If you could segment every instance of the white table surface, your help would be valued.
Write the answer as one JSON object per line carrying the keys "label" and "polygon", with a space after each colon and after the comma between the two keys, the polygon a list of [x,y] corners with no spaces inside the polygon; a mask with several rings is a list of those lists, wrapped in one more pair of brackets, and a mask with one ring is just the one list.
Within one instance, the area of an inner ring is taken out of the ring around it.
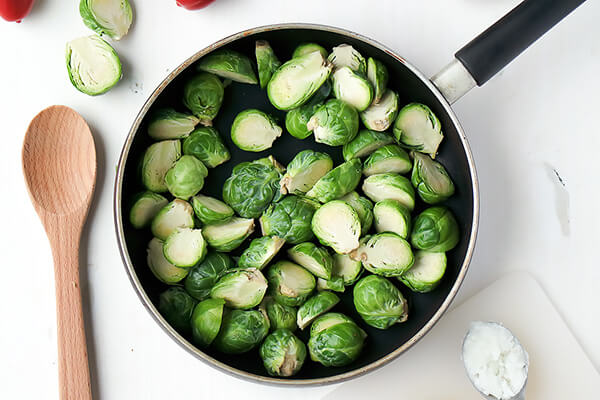
{"label": "white table surface", "polygon": [[[2,121],[0,155],[1,207],[3,213],[0,236],[2,278],[0,282],[0,399],[48,399],[57,398],[56,332],[52,259],[45,234],[28,199],[21,172],[21,143],[28,123],[37,112],[51,104],[65,104],[79,111],[88,120],[95,136],[99,161],[97,191],[82,247],[82,285],[94,391],[100,399],[231,398],[236,394],[249,398],[321,398],[335,388],[287,389],[261,386],[234,379],[194,359],[168,338],[143,308],[127,278],[117,249],[112,216],[112,191],[118,155],[137,110],[165,75],[194,52],[225,36],[250,27],[279,22],[312,22],[344,27],[380,41],[399,52],[429,76],[446,64],[461,46],[517,4],[518,0],[338,1],[308,0],[304,1],[220,0],[201,12],[188,12],[175,6],[175,0],[135,0],[135,23],[128,37],[114,45],[125,64],[123,81],[107,94],[93,99],[76,91],[69,82],[64,63],[65,41],[92,33],[82,24],[75,1],[38,0],[32,14],[20,24],[0,22],[0,113]],[[600,246],[600,188],[598,156],[600,133],[598,126],[600,47],[600,2],[588,1],[486,85],[473,91],[454,106],[468,135],[478,168],[481,197],[481,224],[475,256],[457,301],[462,301],[509,271],[526,270],[538,279],[596,367],[600,367],[598,304],[600,300],[600,258],[596,252]]]}

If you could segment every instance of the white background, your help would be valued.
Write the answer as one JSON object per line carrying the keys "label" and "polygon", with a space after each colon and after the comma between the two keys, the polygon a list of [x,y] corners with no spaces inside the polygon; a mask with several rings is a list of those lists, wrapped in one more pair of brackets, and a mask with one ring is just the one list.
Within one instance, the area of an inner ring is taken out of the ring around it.
{"label": "white background", "polygon": [[[68,40],[91,33],[81,22],[76,1],[38,0],[32,14],[20,24],[0,22],[0,168],[2,221],[0,231],[0,317],[0,399],[51,399],[57,396],[56,346],[53,268],[47,239],[26,194],[21,171],[21,143],[28,123],[37,112],[51,104],[65,104],[79,111],[88,120],[95,136],[99,162],[97,190],[82,246],[82,285],[94,392],[101,399],[230,398],[236,393],[248,398],[319,398],[335,388],[289,389],[265,387],[233,379],[192,358],[167,337],[142,307],[127,278],[117,249],[112,216],[112,192],[118,154],[136,113],[149,94],[170,71],[196,51],[225,36],[258,25],[285,22],[313,22],[343,27],[367,35],[394,49],[430,76],[452,59],[455,51],[517,4],[518,0],[338,1],[310,0],[296,1],[220,0],[200,12],[188,12],[175,6],[175,0],[136,0],[134,25],[129,35],[114,45],[124,62],[123,82],[107,94],[93,99],[76,91],[69,82],[64,63],[64,46]],[[598,305],[600,301],[600,227],[599,132],[600,2],[588,1],[495,78],[454,105],[469,138],[478,168],[481,194],[481,226],[474,259],[457,301],[461,301],[509,271],[528,270],[537,278],[597,368],[600,364]]]}

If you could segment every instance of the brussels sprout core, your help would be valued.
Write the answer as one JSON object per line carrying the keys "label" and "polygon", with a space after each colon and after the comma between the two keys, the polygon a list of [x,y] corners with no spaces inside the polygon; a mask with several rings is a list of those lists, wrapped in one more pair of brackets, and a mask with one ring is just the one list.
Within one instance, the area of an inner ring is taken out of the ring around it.
{"label": "brussels sprout core", "polygon": [[193,209],[187,202],[179,199],[175,199],[160,210],[153,220],[151,226],[151,230],[154,236],[162,240],[164,240],[174,231],[178,228],[194,228]]}
{"label": "brussels sprout core", "polygon": [[236,117],[231,128],[231,137],[233,142],[242,150],[254,152],[259,152],[270,148],[275,140],[281,136],[282,128],[276,124],[272,118],[260,110],[250,109],[241,112]]}
{"label": "brussels sprout core", "polygon": [[287,171],[280,182],[282,193],[303,194],[310,190],[318,180],[331,170],[333,166],[333,162],[331,158],[328,154],[324,153],[315,152],[311,150],[304,150],[296,155],[292,161],[288,164]]}
{"label": "brussels sprout core", "polygon": [[248,57],[242,54],[232,50],[218,50],[204,57],[199,61],[198,68],[203,71],[210,72],[223,78],[242,83],[257,84],[258,82],[253,68],[252,63]]}
{"label": "brussels sprout core", "polygon": [[318,209],[315,213],[312,220],[312,228],[314,233],[322,244],[332,247],[337,253],[344,254],[349,253],[359,246],[359,239],[361,231],[360,221],[358,215],[354,209],[345,202],[339,200],[335,200],[325,204]]}
{"label": "brussels sprout core", "polygon": [[442,252],[430,252],[419,250],[415,254],[415,261],[413,266],[408,271],[397,278],[404,284],[412,290],[416,292],[423,293],[430,292],[438,286],[444,275],[446,269],[447,261],[446,254]]}
{"label": "brussels sprout core", "polygon": [[369,176],[365,179],[362,187],[363,191],[369,198],[375,202],[378,202],[387,199],[396,199],[410,211],[414,210],[415,202],[415,195],[414,190],[409,180],[403,176],[393,173],[386,173]]}
{"label": "brussels sprout core", "polygon": [[106,34],[114,40],[119,40],[127,34],[132,22],[132,10],[128,0],[80,0],[80,13],[86,26],[100,34]]}
{"label": "brussels sprout core", "polygon": [[398,145],[391,144],[379,148],[372,153],[364,162],[363,175],[368,176],[385,173],[396,173],[403,174],[411,170],[412,163],[406,151],[399,147]]}
{"label": "brussels sprout core", "polygon": [[378,102],[373,102],[367,109],[360,113],[360,117],[364,125],[369,129],[382,132],[388,129],[394,121],[398,113],[398,96],[393,90],[386,90],[386,92]]}
{"label": "brussels sprout core", "polygon": [[348,67],[341,67],[334,72],[332,76],[333,86],[333,92],[336,98],[349,104],[361,112],[368,108],[373,99],[373,90],[371,85],[367,79],[362,75],[352,70]]}
{"label": "brussels sprout core", "polygon": [[267,289],[267,281],[261,272],[253,267],[248,269],[238,270],[228,273],[219,280],[211,290],[211,297],[224,299],[228,307],[243,309],[249,309],[258,305],[262,300]]}
{"label": "brussels sprout core", "polygon": [[168,236],[164,244],[163,251],[166,259],[177,267],[192,267],[202,260],[206,255],[206,243],[203,237],[201,229],[194,229],[184,228],[176,230]]}
{"label": "brussels sprout core", "polygon": [[334,66],[336,70],[343,67],[348,67],[353,71],[357,71],[364,74],[367,72],[367,65],[363,56],[349,44],[342,44],[341,45],[334,47],[328,59]]}
{"label": "brussels sprout core", "polygon": [[210,224],[203,227],[203,234],[209,245],[218,251],[228,252],[240,246],[243,241],[254,231],[254,220],[234,217],[224,222]]}
{"label": "brussels sprout core", "polygon": [[394,124],[393,131],[396,138],[401,145],[429,155],[434,159],[438,148],[443,138],[440,121],[429,107],[419,103],[410,103],[401,109]]}
{"label": "brussels sprout core", "polygon": [[177,283],[184,279],[188,273],[188,269],[179,268],[170,263],[165,257],[163,251],[163,243],[159,238],[154,238],[148,243],[147,254],[147,263],[150,269],[157,279],[164,283],[172,285]]}
{"label": "brussels sprout core", "polygon": [[385,276],[400,276],[412,266],[414,261],[414,257],[409,243],[394,233],[388,232],[373,235],[373,236],[364,241],[359,248],[351,253],[350,257],[356,260],[360,260],[365,269],[375,274]]}

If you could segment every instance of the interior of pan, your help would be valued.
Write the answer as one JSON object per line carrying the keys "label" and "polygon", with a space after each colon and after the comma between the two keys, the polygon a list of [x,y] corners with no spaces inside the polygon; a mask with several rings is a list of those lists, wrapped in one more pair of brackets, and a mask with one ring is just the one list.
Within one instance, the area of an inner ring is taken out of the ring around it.
{"label": "interior of pan", "polygon": [[[457,280],[462,278],[472,246],[474,203],[472,172],[470,168],[470,157],[460,138],[460,133],[447,108],[422,80],[403,62],[375,44],[356,36],[324,28],[295,26],[291,28],[279,27],[275,29],[252,31],[223,46],[253,57],[255,41],[261,39],[269,41],[279,58],[284,61],[290,58],[295,47],[302,42],[316,42],[329,49],[341,43],[350,43],[366,57],[371,56],[385,63],[390,72],[389,87],[399,93],[401,103],[420,102],[429,105],[441,120],[445,136],[438,158],[448,170],[456,186],[456,194],[445,204],[454,212],[461,228],[462,239],[457,247],[448,253],[448,268],[442,283],[434,292],[416,295],[392,279],[409,301],[410,307],[409,320],[385,330],[379,330],[364,324],[353,307],[351,289],[341,296],[342,302],[332,311],[339,311],[351,316],[369,335],[359,360],[345,367],[329,368],[308,360],[298,375],[292,378],[299,381],[326,379],[353,371],[363,372],[408,342],[418,338],[423,327],[427,325],[448,297],[455,294]],[[221,199],[223,182],[230,176],[233,167],[241,162],[271,155],[285,166],[300,150],[311,149],[329,153],[337,164],[343,161],[340,147],[330,147],[316,143],[311,137],[301,141],[285,133],[274,144],[272,148],[260,153],[243,152],[234,145],[229,136],[230,126],[236,114],[245,109],[256,108],[274,115],[284,127],[285,113],[274,108],[269,102],[265,91],[258,86],[234,82],[226,88],[224,103],[213,125],[218,129],[232,156],[230,161],[210,171],[202,192]],[[132,197],[143,188],[140,182],[138,166],[144,151],[152,142],[147,134],[147,119],[141,114],[141,123],[131,139],[129,151],[125,150],[121,194],[116,200],[123,224],[124,259],[129,259],[140,286],[152,303],[146,306],[155,313],[159,294],[167,288],[153,276],[146,264],[146,247],[151,237],[149,230],[135,230],[127,222]],[[225,355],[209,349],[204,351],[207,355],[232,368],[233,372],[248,377],[268,377],[256,349],[242,355]],[[149,110],[160,107],[169,106],[183,111],[182,96],[183,83],[196,73],[195,65],[191,64],[184,69],[167,85],[150,106]],[[298,332],[299,336],[306,342],[309,332]],[[261,235],[258,228],[255,236]],[[280,257],[286,254],[282,251]]]}

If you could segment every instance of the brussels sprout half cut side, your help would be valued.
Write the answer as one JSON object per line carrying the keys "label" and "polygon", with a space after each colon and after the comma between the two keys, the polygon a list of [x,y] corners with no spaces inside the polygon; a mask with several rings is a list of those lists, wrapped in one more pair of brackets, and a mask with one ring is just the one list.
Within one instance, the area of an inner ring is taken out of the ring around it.
{"label": "brussels sprout half cut side", "polygon": [[420,250],[415,252],[415,261],[413,266],[401,276],[397,279],[413,291],[420,293],[426,293],[435,289],[441,281],[445,273],[447,264],[447,258],[445,253],[441,252],[431,252]]}
{"label": "brussels sprout half cut side", "polygon": [[367,109],[373,100],[373,89],[369,81],[363,75],[352,70],[348,67],[341,67],[332,74],[333,90],[334,96],[339,100],[341,100],[351,105],[359,112],[361,112]]}
{"label": "brussels sprout half cut side", "polygon": [[348,161],[354,158],[361,158],[369,155],[379,148],[394,142],[394,138],[388,134],[365,129],[359,132],[357,136],[343,147],[343,156],[346,161]]}
{"label": "brussels sprout half cut side", "polygon": [[313,322],[308,346],[311,359],[327,367],[337,367],[344,366],[349,364],[357,359],[363,347],[367,335],[359,326],[347,317],[341,314],[335,313],[326,313]]}
{"label": "brussels sprout half cut side", "polygon": [[199,119],[192,115],[178,112],[170,108],[156,110],[151,116],[148,126],[148,133],[150,137],[156,140],[181,139],[186,137],[194,130],[195,126],[199,123]]}
{"label": "brussels sprout half cut side", "polygon": [[265,314],[266,314],[270,322],[270,326],[271,330],[286,329],[292,332],[297,329],[296,319],[297,317],[297,312],[296,308],[278,303],[270,296],[265,296],[258,309]]}
{"label": "brussels sprout half cut side", "polygon": [[228,307],[239,309],[250,309],[260,304],[267,290],[267,281],[264,276],[258,269],[252,268],[246,269],[238,269],[228,273],[221,278],[219,280],[211,290],[211,297],[224,299]]}
{"label": "brussels sprout half cut side", "polygon": [[329,155],[325,153],[317,152],[310,150],[305,150],[298,153],[287,166],[286,172],[280,181],[281,191],[284,194],[303,194],[307,192],[313,187],[316,182],[332,169],[333,165],[333,161]]}
{"label": "brussels sprout half cut side", "polygon": [[190,199],[196,216],[204,224],[208,224],[220,222],[223,222],[233,216],[234,212],[233,209],[223,202],[215,198],[198,194]]}
{"label": "brussels sprout half cut side", "polygon": [[168,200],[161,195],[150,191],[146,191],[136,195],[135,200],[131,208],[129,215],[129,221],[134,228],[139,229],[149,226],[152,220],[161,209],[168,204]]}
{"label": "brussels sprout half cut side", "polygon": [[257,62],[258,72],[260,84],[260,87],[264,89],[270,80],[273,74],[281,65],[281,63],[268,42],[264,40],[257,40],[255,44],[255,54]]}
{"label": "brussels sprout half cut side", "polygon": [[151,222],[151,231],[154,236],[162,240],[166,240],[168,236],[178,228],[194,228],[194,221],[193,217],[194,213],[193,208],[185,201],[179,199],[175,199],[160,210]]}
{"label": "brussels sprout half cut side", "polygon": [[230,159],[230,155],[229,151],[223,142],[217,130],[211,127],[198,127],[183,141],[183,154],[194,156],[204,163],[209,168],[214,168],[224,163]]}
{"label": "brussels sprout half cut side", "polygon": [[147,264],[151,271],[157,279],[166,284],[173,285],[184,279],[188,274],[188,269],[179,268],[170,263],[165,257],[163,251],[163,242],[157,238],[153,238],[149,243],[147,249]]}
{"label": "brussels sprout half cut side", "polygon": [[407,152],[395,144],[391,144],[379,148],[372,153],[365,161],[363,165],[363,175],[368,176],[385,173],[394,173],[403,174],[409,172],[412,167],[412,163]]}
{"label": "brussels sprout half cut side", "polygon": [[308,298],[315,288],[316,284],[314,276],[306,269],[294,263],[284,260],[271,265],[267,271],[267,277],[270,293],[278,303],[292,307],[301,305]]}
{"label": "brussels sprout half cut side", "polygon": [[193,311],[196,305],[196,301],[181,287],[171,287],[160,294],[158,309],[160,313],[169,324],[178,332],[182,334],[189,334],[191,330],[191,323],[190,323]]}
{"label": "brussels sprout half cut side", "polygon": [[410,233],[411,225],[411,218],[410,211],[401,203],[397,200],[393,199],[386,199],[375,204],[373,211],[375,223],[375,228],[378,233],[387,232],[391,232],[395,233],[404,239],[407,239]]}
{"label": "brussels sprout half cut side", "polygon": [[397,141],[403,146],[429,155],[433,158],[435,158],[439,146],[443,139],[443,135],[440,121],[430,108],[425,105],[418,103],[410,103],[401,109],[394,124],[393,131]]}
{"label": "brussels sprout half cut side", "polygon": [[297,58],[316,51],[320,52],[323,57],[326,58],[328,57],[328,53],[326,49],[320,45],[315,43],[302,43],[297,46],[292,55],[292,58]]}
{"label": "brussels sprout half cut side", "polygon": [[358,260],[354,260],[347,254],[334,254],[333,259],[334,263],[333,264],[332,277],[341,277],[344,285],[347,286],[353,285],[360,277],[363,271],[362,267],[362,263]]}
{"label": "brussels sprout half cut side", "polygon": [[312,273],[317,277],[325,279],[330,279],[333,266],[333,261],[331,256],[326,249],[317,246],[311,242],[305,242],[297,245],[288,250],[288,255],[292,261],[297,263]]}
{"label": "brussels sprout half cut side", "polygon": [[338,296],[331,292],[324,291],[316,294],[299,307],[297,315],[297,324],[299,328],[303,330],[306,327],[316,318],[332,309],[340,300]]}
{"label": "brussels sprout half cut side", "polygon": [[159,193],[168,191],[168,188],[165,179],[167,172],[174,166],[176,162],[181,156],[181,144],[179,140],[166,140],[150,145],[147,149],[144,155],[141,166],[142,182],[148,190]]}
{"label": "brussels sprout half cut side", "polygon": [[379,329],[387,329],[394,324],[405,322],[408,317],[408,303],[398,288],[387,279],[376,275],[371,275],[361,279],[355,286],[353,292],[353,299],[356,310],[365,322],[369,325]]}
{"label": "brussels sprout half cut side", "polygon": [[292,195],[288,195],[278,202],[271,204],[260,218],[260,223],[263,235],[267,236],[274,235],[279,237],[291,244],[295,244],[311,240],[313,237],[313,233],[311,229],[311,221],[315,211],[318,207],[318,203],[309,199]]}
{"label": "brussels sprout half cut side", "polygon": [[445,207],[437,206],[428,208],[418,215],[414,222],[411,234],[411,243],[416,249],[425,250],[432,252],[447,252],[456,246],[459,242],[460,236],[458,224],[453,214]]}
{"label": "brussels sprout half cut side", "polygon": [[259,352],[266,370],[272,376],[288,377],[294,375],[301,369],[307,354],[306,345],[290,331],[286,329],[281,329],[273,332],[266,337],[260,348]]}
{"label": "brussels sprout half cut side", "polygon": [[415,206],[415,195],[414,190],[409,180],[403,176],[395,173],[384,173],[382,174],[372,175],[366,178],[363,182],[362,190],[372,201],[377,202],[387,199],[393,199],[397,200],[411,212]]}
{"label": "brussels sprout half cut side", "polygon": [[218,251],[225,252],[231,251],[240,246],[245,239],[254,231],[254,220],[236,217],[232,217],[232,218],[223,222],[205,225],[203,229],[203,234],[209,246]]}
{"label": "brussels sprout half cut side", "polygon": [[344,201],[335,200],[327,203],[320,207],[315,213],[312,220],[312,228],[315,235],[322,244],[332,247],[335,252],[341,254],[346,254],[358,248],[361,229],[360,221],[358,215],[354,209]]}
{"label": "brussels sprout half cut side", "polygon": [[259,152],[270,148],[275,140],[282,135],[282,128],[276,124],[274,120],[267,114],[259,110],[253,109],[249,109],[239,113],[236,117],[231,127],[231,138],[235,145],[244,151]]}
{"label": "brussels sprout half cut side", "polygon": [[377,60],[370,57],[367,62],[367,75],[368,79],[372,85],[374,90],[374,97],[373,102],[376,103],[380,102],[383,96],[388,82],[389,76],[388,71],[384,64]]}
{"label": "brussels sprout half cut side", "polygon": [[360,260],[365,269],[375,274],[387,277],[394,276],[399,276],[406,272],[414,263],[414,256],[409,243],[398,235],[391,232],[383,232],[367,238],[361,244],[359,248],[351,253],[350,257],[356,260]]}
{"label": "brussels sprout half cut side", "polygon": [[211,53],[203,57],[198,64],[198,69],[207,72],[212,73],[223,78],[242,83],[255,84],[259,84],[253,68],[252,63],[248,57],[238,52],[231,50],[223,49]]}
{"label": "brussels sprout half cut side", "polygon": [[350,205],[357,213],[359,217],[361,225],[361,235],[364,235],[368,232],[372,225],[373,219],[373,203],[368,199],[364,197],[360,196],[354,191],[353,191],[338,199],[344,201]]}
{"label": "brussels sprout half cut side", "polygon": [[218,77],[212,74],[203,72],[196,75],[185,83],[184,90],[183,103],[195,116],[199,118],[201,125],[212,126],[212,121],[218,113],[222,104],[224,96],[224,88],[222,83]]}
{"label": "brussels sprout half cut side", "polygon": [[190,155],[183,155],[165,175],[165,182],[170,193],[175,197],[186,200],[195,195],[201,190],[204,185],[204,180],[209,173],[205,165],[195,157]]}
{"label": "brussels sprout half cut side", "polygon": [[374,102],[366,109],[360,113],[361,122],[369,129],[382,132],[391,127],[398,113],[398,96],[393,90],[387,90],[378,102]]}
{"label": "brussels sprout half cut side", "polygon": [[359,127],[359,118],[356,109],[343,101],[335,99],[331,99],[317,109],[307,123],[307,129],[314,132],[315,142],[322,143],[332,146],[339,146],[344,145],[356,137]]}
{"label": "brussels sprout half cut side", "polygon": [[342,44],[333,48],[331,53],[328,58],[328,61],[332,63],[335,70],[345,67],[347,67],[354,71],[364,74],[367,72],[367,64],[363,56],[355,49],[350,45],[346,44]]}
{"label": "brussels sprout half cut side", "polygon": [[220,329],[224,310],[225,301],[222,299],[207,299],[197,304],[192,314],[191,321],[192,336],[196,344],[202,347],[208,347],[215,339]]}
{"label": "brussels sprout half cut side", "polygon": [[315,199],[323,203],[339,198],[354,190],[360,181],[362,170],[362,162],[358,159],[353,159],[338,166],[330,171],[318,180],[310,190],[306,194],[307,197]]}
{"label": "brussels sprout half cut side", "polygon": [[245,311],[243,310],[232,310],[224,313],[219,333],[213,342],[214,347],[221,352],[228,354],[241,354],[249,351],[259,345],[263,339],[267,336],[269,329],[269,323],[265,316],[260,312],[256,310]]}
{"label": "brussels sprout half cut side", "polygon": [[182,268],[189,268],[194,266],[203,260],[206,255],[207,247],[205,240],[200,229],[178,228],[168,236],[164,243],[163,250],[166,259],[175,266]]}
{"label": "brussels sprout half cut side", "polygon": [[248,247],[241,255],[238,261],[238,266],[244,268],[255,268],[259,270],[263,269],[276,255],[285,243],[285,240],[275,236],[265,236],[253,239]]}
{"label": "brussels sprout half cut side", "polygon": [[184,283],[185,290],[194,298],[201,301],[209,297],[210,291],[217,281],[225,274],[228,269],[233,268],[235,264],[231,257],[226,254],[212,251],[209,251],[204,260],[189,270],[189,272]]}
{"label": "brussels sprout half cut side", "polygon": [[105,34],[114,40],[119,40],[126,35],[132,23],[133,16],[131,7],[128,0],[81,0],[79,6],[80,14],[85,25],[100,35]]}
{"label": "brussels sprout half cut side", "polygon": [[428,156],[417,152],[413,152],[414,164],[411,176],[411,181],[420,197],[425,203],[432,204],[436,204],[446,200],[454,194],[455,188],[452,181],[443,165],[438,162],[433,160]]}

